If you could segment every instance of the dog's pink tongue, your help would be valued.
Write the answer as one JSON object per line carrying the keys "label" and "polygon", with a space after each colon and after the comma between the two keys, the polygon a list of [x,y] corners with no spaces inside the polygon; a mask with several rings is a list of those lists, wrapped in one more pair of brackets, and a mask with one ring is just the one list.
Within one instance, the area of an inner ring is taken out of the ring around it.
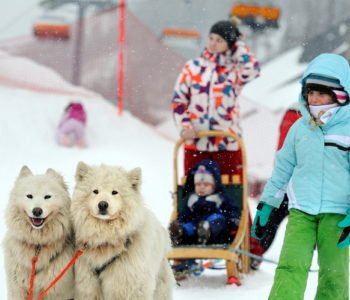
{"label": "dog's pink tongue", "polygon": [[44,221],[44,219],[38,218],[31,218],[32,220],[33,225],[38,226],[42,225]]}

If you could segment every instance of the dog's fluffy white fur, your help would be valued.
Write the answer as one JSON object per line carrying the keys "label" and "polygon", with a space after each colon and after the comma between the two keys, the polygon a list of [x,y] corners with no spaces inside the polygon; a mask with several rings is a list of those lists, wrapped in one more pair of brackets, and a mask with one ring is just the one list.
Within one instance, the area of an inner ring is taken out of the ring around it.
{"label": "dog's fluffy white fur", "polygon": [[175,281],[166,256],[170,246],[169,234],[161,225],[152,212],[146,208],[140,195],[141,169],[137,168],[128,172],[122,168],[103,165],[99,166],[89,166],[81,161],[76,168],[76,185],[73,196],[71,209],[73,224],[75,230],[77,247],[84,252],[75,266],[76,283],[75,300],[111,300],[115,299],[126,300],[167,300],[172,299],[172,291]]}
{"label": "dog's fluffy white fur", "polygon": [[[6,275],[7,275],[7,286],[8,300],[23,300],[27,299],[31,269],[31,261],[37,252],[38,260],[36,266],[36,270],[33,299],[37,299],[38,296],[61,271],[66,265],[74,254],[74,246],[72,240],[72,228],[70,220],[70,197],[62,176],[50,168],[46,173],[41,175],[33,175],[29,168],[24,166],[20,172],[11,193],[6,213],[7,231],[4,242]],[[74,282],[73,269],[70,269],[54,287],[50,289],[45,299],[72,299],[74,295]]]}

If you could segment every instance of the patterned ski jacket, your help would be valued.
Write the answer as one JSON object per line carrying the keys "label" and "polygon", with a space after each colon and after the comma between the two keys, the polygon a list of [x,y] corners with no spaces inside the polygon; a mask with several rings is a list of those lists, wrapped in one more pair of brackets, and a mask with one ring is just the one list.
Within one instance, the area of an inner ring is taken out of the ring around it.
{"label": "patterned ski jacket", "polygon": [[[182,129],[191,128],[198,130],[215,130],[229,132],[241,133],[239,122],[239,108],[237,99],[244,85],[248,82],[259,76],[260,72],[259,64],[250,50],[245,46],[244,42],[240,41],[236,43],[237,49],[232,56],[231,51],[229,51],[225,54],[214,54],[205,49],[199,58],[188,61],[183,68],[176,82],[174,95],[172,99],[172,107],[175,123],[181,133]],[[232,139],[222,138],[204,138],[188,141],[185,146],[186,148],[204,151],[237,150],[237,145]]]}
{"label": "patterned ski jacket", "polygon": [[[350,105],[340,106],[325,124],[317,126],[313,123],[305,100],[301,93],[299,97],[299,101],[302,117],[296,121],[290,129],[281,150],[277,152],[274,170],[272,176],[268,181],[260,200],[278,208],[283,200],[284,193],[287,192],[289,200],[289,208],[295,208],[309,214],[332,213],[346,214],[347,209],[350,208]],[[343,57],[333,54],[322,54],[314,59],[306,70],[301,81],[303,87],[306,78],[311,74],[320,74],[338,79],[346,91],[350,96],[350,69],[347,62]]]}

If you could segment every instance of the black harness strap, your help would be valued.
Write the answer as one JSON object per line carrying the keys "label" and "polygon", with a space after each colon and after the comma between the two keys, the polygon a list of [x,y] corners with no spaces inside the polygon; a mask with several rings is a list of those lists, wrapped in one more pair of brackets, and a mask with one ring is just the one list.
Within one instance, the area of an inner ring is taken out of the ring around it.
{"label": "black harness strap", "polygon": [[111,264],[120,256],[120,255],[120,254],[113,257],[108,261],[105,263],[100,267],[94,269],[93,271],[96,276],[98,276]]}
{"label": "black harness strap", "polygon": [[[114,256],[109,260],[106,262],[101,266],[94,269],[93,268],[93,272],[98,278],[100,274],[109,266],[118,258],[126,251],[122,251],[122,252]],[[126,248],[130,245],[131,241],[128,237],[125,242],[125,246]]]}

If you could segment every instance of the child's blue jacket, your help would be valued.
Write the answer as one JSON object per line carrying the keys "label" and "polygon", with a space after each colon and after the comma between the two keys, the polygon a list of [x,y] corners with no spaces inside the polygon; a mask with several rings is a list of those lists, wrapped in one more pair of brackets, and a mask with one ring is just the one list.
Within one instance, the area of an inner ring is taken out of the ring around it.
{"label": "child's blue jacket", "polygon": [[[234,199],[230,199],[228,195],[224,192],[221,180],[221,174],[219,164],[212,160],[203,160],[192,167],[187,177],[184,189],[184,201],[186,204],[179,212],[178,218],[181,223],[190,222],[197,223],[202,220],[206,220],[209,215],[216,214],[220,214],[225,218],[229,231],[237,228],[236,220],[239,220],[240,212],[234,203]],[[200,165],[204,165],[209,172],[213,175],[215,183],[215,192],[211,195],[199,197],[197,195],[196,201],[192,201],[189,197],[194,194],[194,175]]]}
{"label": "child's blue jacket", "polygon": [[[283,199],[284,194],[286,191],[289,199],[289,208],[295,208],[312,215],[323,213],[336,213],[345,214],[350,207],[350,105],[340,106],[327,122],[320,126],[312,126],[310,122],[311,117],[302,93],[299,94],[299,103],[302,116],[291,128],[281,150],[277,152],[274,170],[272,176],[268,181],[260,200],[275,207],[279,207]],[[337,78],[350,96],[350,70],[348,62],[341,56],[327,53],[318,56],[310,63],[302,78],[301,83],[303,88],[306,78],[311,74],[319,74],[330,77]]]}

